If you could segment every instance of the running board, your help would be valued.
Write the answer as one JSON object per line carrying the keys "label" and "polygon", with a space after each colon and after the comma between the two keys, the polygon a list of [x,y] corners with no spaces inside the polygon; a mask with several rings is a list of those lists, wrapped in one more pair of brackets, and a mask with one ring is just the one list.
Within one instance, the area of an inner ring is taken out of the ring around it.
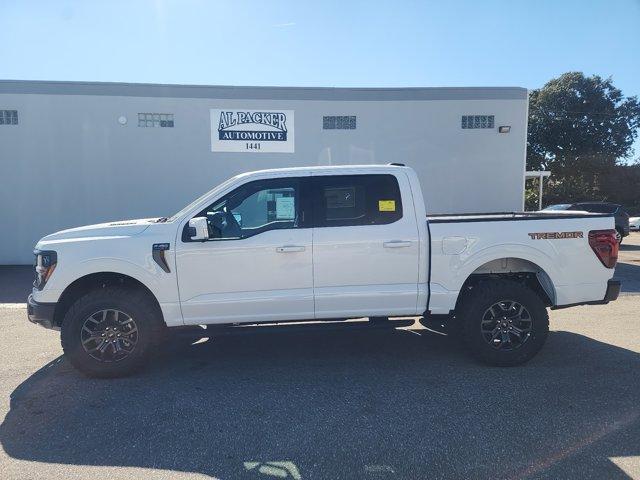
{"label": "running board", "polygon": [[295,323],[273,323],[262,325],[257,324],[239,325],[210,325],[205,329],[198,327],[176,327],[175,329],[178,334],[202,338],[203,337],[229,335],[287,333],[323,332],[344,331],[393,330],[397,328],[408,327],[414,324],[415,320],[391,320],[386,322],[353,321],[331,322]]}

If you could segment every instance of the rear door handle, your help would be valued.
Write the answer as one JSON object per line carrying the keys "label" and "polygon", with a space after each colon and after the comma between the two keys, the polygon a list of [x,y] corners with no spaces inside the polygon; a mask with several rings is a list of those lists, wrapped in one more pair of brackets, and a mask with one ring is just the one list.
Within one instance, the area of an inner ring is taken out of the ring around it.
{"label": "rear door handle", "polygon": [[289,245],[284,245],[286,246],[282,246],[275,248],[278,253],[301,252],[306,250],[305,246]]}
{"label": "rear door handle", "polygon": [[407,247],[411,246],[412,241],[395,240],[391,240],[393,241],[387,241],[383,243],[384,248],[400,248]]}

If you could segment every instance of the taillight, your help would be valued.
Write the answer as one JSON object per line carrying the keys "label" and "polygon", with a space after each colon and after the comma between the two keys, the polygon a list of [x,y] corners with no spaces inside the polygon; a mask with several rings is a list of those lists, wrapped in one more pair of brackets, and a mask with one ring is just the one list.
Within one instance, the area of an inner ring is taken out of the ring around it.
{"label": "taillight", "polygon": [[614,268],[617,262],[619,246],[616,237],[616,231],[612,229],[608,230],[596,230],[590,231],[588,236],[589,244],[596,255],[606,268]]}

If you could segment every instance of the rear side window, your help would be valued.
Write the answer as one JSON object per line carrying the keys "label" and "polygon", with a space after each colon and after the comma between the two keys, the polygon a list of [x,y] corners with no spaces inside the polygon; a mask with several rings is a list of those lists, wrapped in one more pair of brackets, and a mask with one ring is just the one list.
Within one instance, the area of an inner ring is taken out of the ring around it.
{"label": "rear side window", "polygon": [[314,186],[313,190],[314,226],[321,227],[370,225],[379,225],[392,223],[402,218],[402,204],[398,182],[395,176],[387,174],[378,175],[356,175],[322,176],[313,178]]}

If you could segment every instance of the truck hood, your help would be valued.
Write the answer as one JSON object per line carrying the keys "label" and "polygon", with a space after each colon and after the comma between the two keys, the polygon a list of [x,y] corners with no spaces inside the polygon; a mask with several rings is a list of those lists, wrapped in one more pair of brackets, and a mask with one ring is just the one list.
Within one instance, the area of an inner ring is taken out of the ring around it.
{"label": "truck hood", "polygon": [[146,219],[142,219],[118,221],[78,227],[64,230],[43,237],[39,242],[53,242],[62,240],[88,238],[105,237],[113,237],[132,236],[141,233],[157,221],[157,218],[150,218]]}

